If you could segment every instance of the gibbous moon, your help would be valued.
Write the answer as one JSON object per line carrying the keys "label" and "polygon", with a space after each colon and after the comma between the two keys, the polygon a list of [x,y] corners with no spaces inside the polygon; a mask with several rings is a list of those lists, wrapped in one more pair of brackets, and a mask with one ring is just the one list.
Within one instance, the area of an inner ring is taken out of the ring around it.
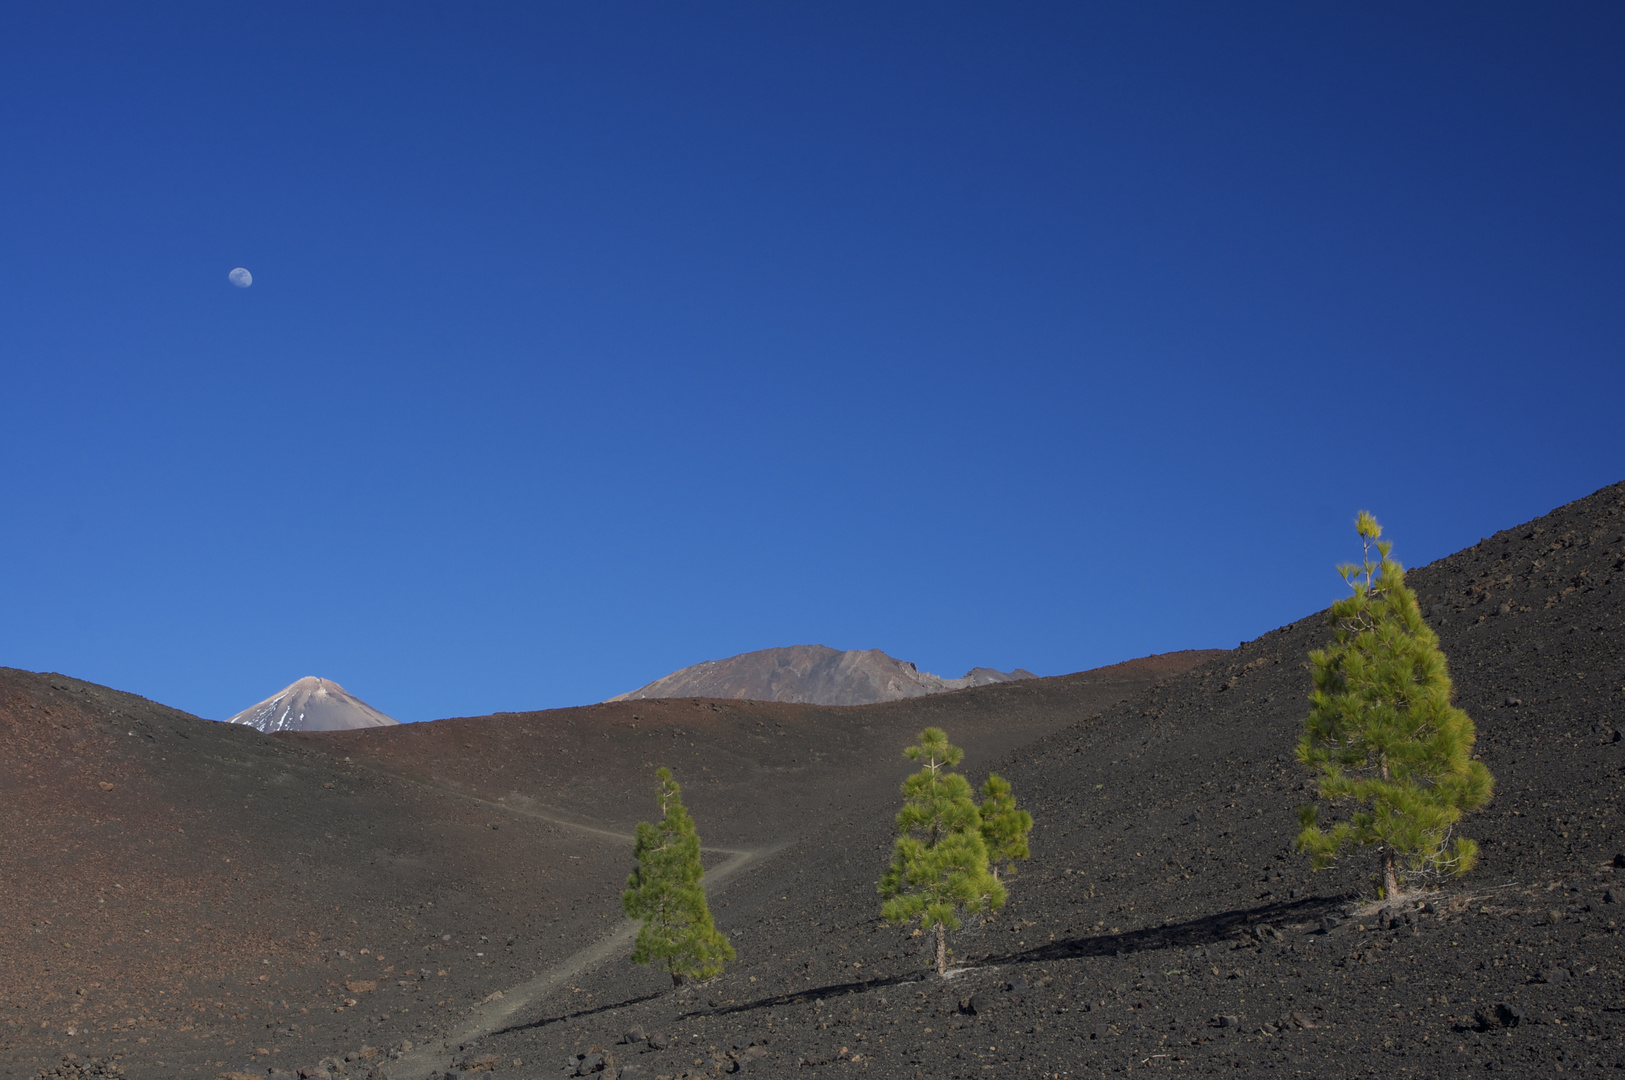
{"label": "gibbous moon", "polygon": [[252,283],[253,279],[251,274],[246,268],[238,267],[231,270],[228,275],[228,280],[234,285],[240,288],[248,288]]}

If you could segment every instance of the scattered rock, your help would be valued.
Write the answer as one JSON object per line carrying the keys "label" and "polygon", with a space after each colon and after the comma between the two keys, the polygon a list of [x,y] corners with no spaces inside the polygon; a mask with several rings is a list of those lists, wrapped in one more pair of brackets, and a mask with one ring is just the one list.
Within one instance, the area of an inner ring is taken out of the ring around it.
{"label": "scattered rock", "polygon": [[1612,904],[1618,902],[1615,893],[1612,889],[1605,889],[1602,899],[1604,903]]}
{"label": "scattered rock", "polygon": [[1414,916],[1409,910],[1395,907],[1383,908],[1378,917],[1378,926],[1384,930],[1397,930],[1414,924]]}
{"label": "scattered rock", "polygon": [[1508,707],[1519,707],[1523,704],[1520,699],[1511,695],[1507,695],[1504,700],[1504,704]]}
{"label": "scattered rock", "polygon": [[978,992],[963,1000],[961,1004],[962,1011],[971,1015],[984,1015],[992,1011],[993,1000],[988,995]]}
{"label": "scattered rock", "polygon": [[123,1078],[123,1072],[115,1057],[82,1059],[74,1054],[70,1053],[63,1056],[60,1064],[48,1070],[42,1070],[36,1074],[36,1080],[77,1080],[90,1077]]}
{"label": "scattered rock", "polygon": [[576,1069],[575,1076],[586,1076],[604,1068],[604,1054],[594,1052],[587,1054],[579,1060]]}
{"label": "scattered rock", "polygon": [[1616,868],[1625,868],[1625,853],[1616,853],[1612,861],[1612,865]]}
{"label": "scattered rock", "polygon": [[1558,984],[1566,981],[1569,976],[1569,970],[1565,967],[1560,965],[1556,965],[1545,970],[1542,974],[1542,981],[1548,984]]}
{"label": "scattered rock", "polygon": [[1213,1023],[1215,1027],[1235,1029],[1240,1027],[1240,1020],[1238,1016],[1234,1015],[1219,1015],[1214,1018]]}
{"label": "scattered rock", "polygon": [[647,1032],[640,1026],[635,1025],[623,1033],[621,1041],[625,1044],[634,1044],[645,1041],[648,1037]]}
{"label": "scattered rock", "polygon": [[668,1042],[667,1038],[663,1035],[651,1033],[647,1036],[646,1045],[652,1050],[660,1051],[666,1049]]}

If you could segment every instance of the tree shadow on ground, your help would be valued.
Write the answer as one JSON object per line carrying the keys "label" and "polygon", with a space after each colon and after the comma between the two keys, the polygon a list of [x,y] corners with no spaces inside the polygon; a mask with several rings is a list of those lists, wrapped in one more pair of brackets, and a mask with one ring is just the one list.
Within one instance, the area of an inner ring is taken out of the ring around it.
{"label": "tree shadow on ground", "polygon": [[557,1016],[545,1018],[520,1024],[514,1024],[492,1030],[489,1035],[494,1036],[518,1031],[535,1030],[623,1008],[634,1006],[666,996],[671,991],[658,991],[636,997],[593,1007]]}
{"label": "tree shadow on ground", "polygon": [[1347,902],[1346,898],[1314,897],[1228,911],[1191,920],[1119,933],[1058,940],[1026,950],[998,955],[988,954],[966,967],[996,966],[1019,963],[1033,963],[1080,958],[1124,955],[1135,952],[1165,949],[1185,949],[1212,944],[1246,934],[1249,927],[1280,922],[1316,921],[1341,909]]}
{"label": "tree shadow on ground", "polygon": [[[1274,923],[1315,921],[1341,910],[1348,900],[1343,897],[1314,897],[1227,911],[1191,920],[1119,933],[1085,936],[1054,941],[1018,952],[987,954],[959,965],[962,970],[1097,957],[1120,956],[1154,950],[1195,948],[1245,936],[1252,927]],[[828,985],[747,1001],[691,1010],[678,1015],[676,1019],[725,1015],[865,993],[930,979],[926,971]],[[501,1029],[505,1031],[532,1030],[649,1001],[670,992],[666,991]]]}

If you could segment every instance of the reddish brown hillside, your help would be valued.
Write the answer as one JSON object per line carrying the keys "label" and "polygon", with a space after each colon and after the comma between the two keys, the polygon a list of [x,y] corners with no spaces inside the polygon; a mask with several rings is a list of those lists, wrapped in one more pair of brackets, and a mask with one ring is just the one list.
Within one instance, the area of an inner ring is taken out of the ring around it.
{"label": "reddish brown hillside", "polygon": [[306,1066],[338,1046],[426,1041],[455,1033],[472,1007],[601,940],[617,922],[632,823],[650,815],[651,772],[657,761],[678,769],[708,845],[766,850],[827,820],[892,798],[896,753],[921,726],[944,723],[987,760],[1035,736],[1098,712],[1206,656],[1176,653],[1067,677],[996,686],[879,706],[838,708],[684,700],[630,703],[336,733],[266,736],[65,677],[0,669],[0,777],[11,809],[0,846],[0,873],[10,902],[0,906],[0,935],[14,946],[0,952],[0,1075],[28,1076],[67,1053],[123,1054],[137,1076],[211,1075],[227,1067]]}
{"label": "reddish brown hillside", "polygon": [[843,707],[687,698],[612,702],[576,708],[447,720],[394,728],[279,736],[338,753],[410,778],[523,808],[626,830],[650,812],[642,796],[652,789],[652,770],[662,765],[674,768],[708,843],[721,845],[780,842],[816,821],[867,800],[890,799],[896,789],[896,757],[923,726],[948,727],[976,760],[987,761],[1060,726],[1087,718],[1173,674],[1189,670],[1221,652],[1195,650],[1151,656],[1072,675],[1000,684],[876,705]]}

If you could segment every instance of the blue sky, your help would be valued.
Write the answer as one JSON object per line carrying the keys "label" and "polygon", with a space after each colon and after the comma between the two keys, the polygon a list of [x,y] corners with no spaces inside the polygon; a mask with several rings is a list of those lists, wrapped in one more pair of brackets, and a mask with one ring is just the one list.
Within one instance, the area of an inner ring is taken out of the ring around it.
{"label": "blue sky", "polygon": [[1355,554],[1354,511],[1372,509],[1414,566],[1624,477],[1625,17],[1617,5],[598,4],[6,6],[0,25],[0,665],[67,672],[220,719],[306,674],[325,675],[403,721],[593,702],[701,660],[795,642],[882,649],[949,677],[978,664],[1060,674],[1155,651],[1236,644],[1327,604],[1341,588],[1332,565]]}

